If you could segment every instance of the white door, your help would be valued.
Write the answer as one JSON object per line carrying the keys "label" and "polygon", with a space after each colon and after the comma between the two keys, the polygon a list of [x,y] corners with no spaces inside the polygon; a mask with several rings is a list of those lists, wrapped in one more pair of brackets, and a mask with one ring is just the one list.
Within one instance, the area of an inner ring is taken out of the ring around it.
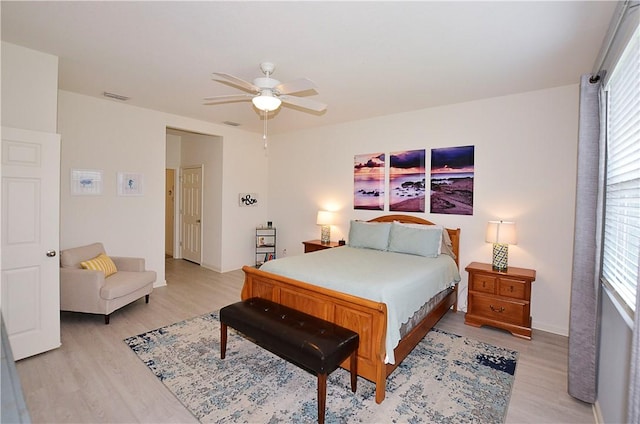
{"label": "white door", "polygon": [[165,254],[169,257],[174,257],[174,239],[175,217],[175,169],[166,169],[165,174],[166,174],[165,183]]}
{"label": "white door", "polygon": [[60,135],[45,133],[2,127],[2,202],[1,215],[2,261],[0,281],[1,309],[15,360],[34,355],[60,346],[59,273],[59,260],[58,255],[59,241]]}
{"label": "white door", "polygon": [[182,257],[190,261],[200,264],[201,262],[202,227],[201,223],[202,215],[202,191],[203,177],[202,166],[196,167],[188,167],[182,168],[181,199],[181,239]]}

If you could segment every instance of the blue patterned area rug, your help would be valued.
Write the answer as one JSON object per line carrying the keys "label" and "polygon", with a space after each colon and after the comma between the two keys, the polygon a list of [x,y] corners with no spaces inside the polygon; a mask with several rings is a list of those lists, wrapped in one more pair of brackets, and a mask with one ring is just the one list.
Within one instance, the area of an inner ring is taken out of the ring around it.
{"label": "blue patterned area rug", "polygon": [[[230,328],[226,360],[220,360],[218,313],[214,312],[125,339],[132,350],[199,421],[209,423],[288,423],[317,422],[317,378],[243,338]],[[416,347],[387,380],[386,398],[382,404],[375,404],[375,385],[359,376],[355,395],[350,389],[350,374],[341,367],[328,376],[326,423],[354,422],[371,423],[409,422],[414,423],[504,423],[510,397],[518,352],[512,351],[434,329]]]}

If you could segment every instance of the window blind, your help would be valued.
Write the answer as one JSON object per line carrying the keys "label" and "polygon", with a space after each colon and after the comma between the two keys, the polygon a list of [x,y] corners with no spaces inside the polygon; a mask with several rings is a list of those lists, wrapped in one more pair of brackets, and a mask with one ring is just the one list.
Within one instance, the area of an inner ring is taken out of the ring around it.
{"label": "window blind", "polygon": [[638,265],[640,261],[640,28],[637,28],[609,79],[605,90],[607,94],[607,146],[603,252],[602,267],[602,277],[633,314],[636,309],[635,303],[638,278]]}

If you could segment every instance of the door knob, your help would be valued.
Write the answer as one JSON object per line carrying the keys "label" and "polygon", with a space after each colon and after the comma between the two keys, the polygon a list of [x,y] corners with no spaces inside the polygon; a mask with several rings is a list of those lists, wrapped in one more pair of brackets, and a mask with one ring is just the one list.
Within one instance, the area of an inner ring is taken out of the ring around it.
{"label": "door knob", "polygon": [[56,255],[57,254],[55,250],[49,250],[46,252],[46,256],[49,257],[55,257]]}
{"label": "door knob", "polygon": [[197,218],[196,223],[201,223],[201,221],[202,220],[198,219]]}

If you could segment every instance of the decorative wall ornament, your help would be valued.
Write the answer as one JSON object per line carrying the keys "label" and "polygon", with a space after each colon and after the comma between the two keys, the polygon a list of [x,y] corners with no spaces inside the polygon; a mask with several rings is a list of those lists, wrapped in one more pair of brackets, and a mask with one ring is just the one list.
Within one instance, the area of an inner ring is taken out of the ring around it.
{"label": "decorative wall ornament", "polygon": [[385,175],[385,153],[374,153],[372,154],[362,154],[354,156],[354,209],[380,210],[384,210],[384,188],[386,176]]}
{"label": "decorative wall ornament", "polygon": [[239,193],[238,198],[239,206],[242,207],[253,206],[257,206],[258,204],[258,194],[256,193]]}
{"label": "decorative wall ornament", "polygon": [[413,150],[390,153],[389,158],[389,211],[416,212],[425,212],[425,206],[426,179],[425,160],[425,149]]}
{"label": "decorative wall ornament", "polygon": [[138,173],[126,172],[118,172],[117,177],[117,190],[119,196],[140,196],[144,195],[144,187],[143,174]]}
{"label": "decorative wall ornament", "polygon": [[72,195],[102,195],[103,174],[103,170],[77,169],[71,169],[70,190]]}
{"label": "decorative wall ornament", "polygon": [[430,209],[431,213],[466,215],[473,215],[474,159],[474,146],[455,147],[435,149],[431,149],[431,190]]}

